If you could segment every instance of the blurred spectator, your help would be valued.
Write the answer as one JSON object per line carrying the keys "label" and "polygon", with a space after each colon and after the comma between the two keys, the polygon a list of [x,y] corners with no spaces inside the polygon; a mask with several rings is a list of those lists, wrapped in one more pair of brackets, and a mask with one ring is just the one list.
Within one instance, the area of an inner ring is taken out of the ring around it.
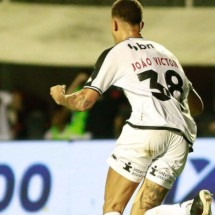
{"label": "blurred spectator", "polygon": [[23,139],[26,135],[25,120],[26,114],[24,108],[24,94],[19,90],[14,90],[12,96],[12,100],[9,106],[8,111],[8,116],[12,133],[13,139]]}
{"label": "blurred spectator", "polygon": [[69,140],[71,135],[69,129],[70,112],[64,108],[63,107],[59,107],[55,110],[54,110],[51,116],[51,125],[47,132],[46,132],[44,137],[45,139],[60,140]]}
{"label": "blurred spectator", "polygon": [[200,115],[200,116],[195,118],[198,128],[198,137],[215,137],[215,114],[214,112],[210,112],[209,111],[205,112],[206,113]]}
{"label": "blurred spectator", "polygon": [[[111,87],[108,91],[103,94],[94,106],[94,108],[88,111],[84,112],[72,112],[69,110],[61,107],[54,111],[52,116],[50,129],[46,133],[44,137],[46,139],[64,140],[85,139],[93,138],[94,139],[110,139],[118,137],[119,134],[125,121],[129,116],[130,107],[127,100],[122,91],[115,87]],[[66,90],[66,94],[70,94],[79,90],[80,90],[90,75],[83,73],[79,73],[69,87]],[[68,120],[70,117],[70,121]]]}
{"label": "blurred spectator", "polygon": [[89,75],[83,72],[80,73],[76,76],[74,80],[66,90],[66,94],[70,94],[77,91],[81,89],[87,80],[89,76]]}
{"label": "blurred spectator", "polygon": [[[62,107],[59,108],[53,112],[51,119],[51,125],[49,129],[45,134],[44,138],[46,139],[61,140],[68,140],[83,139],[87,139],[91,138],[91,134],[85,131],[87,116],[88,116],[88,112],[72,112],[69,110]],[[79,73],[74,80],[66,90],[66,94],[70,94],[81,89],[81,88],[88,78],[88,75],[84,73]]]}
{"label": "blurred spectator", "polygon": [[1,90],[0,93],[0,140],[11,140],[13,137],[12,133],[8,116],[9,105],[11,104],[13,96],[12,95],[10,92]]}
{"label": "blurred spectator", "polygon": [[3,91],[0,92],[0,140],[12,140],[35,139],[42,139],[45,131],[45,126],[47,123],[45,120],[43,108],[40,107],[40,105],[44,107],[46,106],[40,99],[36,99],[36,97],[32,95],[28,95],[20,90],[16,89],[11,92]]}
{"label": "blurred spectator", "polygon": [[26,139],[26,129],[25,122],[27,114],[26,111],[24,103],[24,94],[19,90],[15,90],[11,92],[3,91],[0,92],[0,99],[1,103],[0,112],[0,133],[1,139],[10,140],[22,139]]}
{"label": "blurred spectator", "polygon": [[48,119],[47,112],[49,111],[48,108],[48,104],[42,99],[41,98],[31,94],[32,95],[27,95],[26,101],[24,105],[25,105],[25,113],[26,117],[25,117],[26,137],[24,138],[28,139],[33,140],[39,140],[44,138],[44,134],[46,131],[48,127]]}

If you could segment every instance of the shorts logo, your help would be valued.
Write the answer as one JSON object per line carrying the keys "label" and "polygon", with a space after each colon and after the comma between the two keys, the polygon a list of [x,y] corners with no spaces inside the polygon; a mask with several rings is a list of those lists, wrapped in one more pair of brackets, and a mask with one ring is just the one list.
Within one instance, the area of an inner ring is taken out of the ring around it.
{"label": "shorts logo", "polygon": [[156,166],[152,166],[151,168],[150,166],[150,170],[149,174],[150,174],[156,178],[160,180],[162,180],[166,182],[166,183],[173,184],[171,183],[175,180],[175,176],[173,172],[172,174],[167,168],[162,168],[158,169],[160,168]]}
{"label": "shorts logo", "polygon": [[153,166],[155,167],[151,167],[151,171],[150,174],[154,176],[156,176],[156,174],[155,174],[158,170],[157,171],[157,166]]}
{"label": "shorts logo", "polygon": [[125,167],[123,167],[123,169],[129,172],[131,172],[130,168],[131,169],[132,169],[131,162],[127,162],[129,163],[125,163]]}
{"label": "shorts logo", "polygon": [[117,157],[113,154],[112,153],[112,158],[115,160],[117,160]]}

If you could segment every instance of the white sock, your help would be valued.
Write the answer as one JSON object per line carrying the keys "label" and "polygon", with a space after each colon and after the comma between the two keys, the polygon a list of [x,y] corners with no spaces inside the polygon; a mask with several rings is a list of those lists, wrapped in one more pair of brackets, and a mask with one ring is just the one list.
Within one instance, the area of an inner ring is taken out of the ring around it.
{"label": "white sock", "polygon": [[181,204],[165,205],[161,205],[151,209],[146,212],[145,215],[177,215],[190,215],[190,211],[192,204],[193,200],[189,200],[189,201],[184,202]]}
{"label": "white sock", "polygon": [[104,215],[122,215],[118,212],[107,212],[109,213],[105,213]]}

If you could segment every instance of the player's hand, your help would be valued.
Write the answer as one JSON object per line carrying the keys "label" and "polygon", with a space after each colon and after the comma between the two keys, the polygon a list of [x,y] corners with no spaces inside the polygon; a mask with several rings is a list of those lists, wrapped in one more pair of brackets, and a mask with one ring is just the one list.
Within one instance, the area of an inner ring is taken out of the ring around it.
{"label": "player's hand", "polygon": [[57,85],[50,88],[50,94],[54,100],[57,104],[62,105],[65,99],[65,87],[67,86],[63,85]]}

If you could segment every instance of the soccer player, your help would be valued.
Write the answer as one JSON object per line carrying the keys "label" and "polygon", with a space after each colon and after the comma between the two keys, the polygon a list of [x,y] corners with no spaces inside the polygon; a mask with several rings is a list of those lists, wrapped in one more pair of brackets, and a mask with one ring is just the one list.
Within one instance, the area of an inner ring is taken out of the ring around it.
{"label": "soccer player", "polygon": [[[192,147],[196,137],[196,125],[191,115],[200,114],[203,109],[203,104],[201,99],[186,76],[181,65],[175,55],[163,46],[157,43],[142,37],[141,31],[144,26],[142,19],[142,5],[136,0],[118,0],[112,5],[111,30],[115,42],[115,46],[104,51],[97,60],[93,73],[86,83],[82,90],[69,95],[65,94],[65,86],[61,85],[54,86],[50,89],[50,93],[56,103],[76,111],[85,111],[93,107],[98,98],[102,94],[112,85],[122,88],[131,106],[132,110],[130,117],[126,122],[120,135],[117,140],[116,145],[108,160],[109,168],[107,176],[105,191],[105,199],[103,209],[103,215],[121,215],[135,190],[140,182],[143,182],[132,206],[131,215],[157,214],[163,210],[161,203],[177,177],[181,174],[185,165],[189,151],[192,151]],[[196,211],[204,211],[204,215],[210,215],[211,195],[208,191],[200,191],[199,195],[201,204],[192,205]],[[171,209],[174,208],[172,214],[176,214],[177,209],[179,214],[184,215],[184,210],[180,211],[176,205],[173,206],[166,206],[165,214],[170,214]],[[191,214],[192,203],[190,209],[186,212],[187,215]],[[187,203],[182,203],[181,208],[187,207]],[[152,210],[158,205],[155,212]],[[202,203],[203,207],[199,207]]]}

